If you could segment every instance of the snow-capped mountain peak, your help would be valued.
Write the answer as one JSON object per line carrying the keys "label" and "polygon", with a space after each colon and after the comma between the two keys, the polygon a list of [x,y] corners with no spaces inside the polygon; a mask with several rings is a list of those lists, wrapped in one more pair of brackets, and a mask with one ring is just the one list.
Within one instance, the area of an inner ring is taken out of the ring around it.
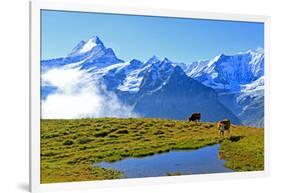
{"label": "snow-capped mountain peak", "polygon": [[145,62],[145,64],[149,64],[148,65],[155,63],[159,63],[160,61],[157,56],[153,55],[152,57]]}
{"label": "snow-capped mountain peak", "polygon": [[79,53],[83,53],[89,51],[94,48],[97,44],[97,38],[92,38],[88,40],[81,48],[81,49],[78,50]]}
{"label": "snow-capped mountain peak", "polygon": [[243,85],[248,84],[260,78],[264,73],[264,55],[262,51],[256,51],[248,50],[250,51],[242,52],[237,54],[231,55],[221,54],[217,56],[213,59],[209,61],[201,62],[193,62],[192,64],[186,65],[185,69],[183,68],[187,75],[197,80],[207,86],[215,89],[220,92],[230,92],[228,91],[235,92],[240,91]]}
{"label": "snow-capped mountain peak", "polygon": [[172,61],[165,57],[162,61],[162,63],[172,63]]}
{"label": "snow-capped mountain peak", "polygon": [[72,52],[64,57],[52,59],[50,60],[42,60],[41,63],[43,71],[56,67],[60,67],[68,65],[68,66],[72,66],[79,67],[82,69],[90,70],[93,69],[106,67],[113,64],[124,63],[124,61],[117,58],[112,48],[106,48],[103,43],[98,36],[94,36],[89,39],[90,40],[85,41],[81,41],[73,48]]}
{"label": "snow-capped mountain peak", "polygon": [[80,55],[88,52],[92,50],[93,50],[93,48],[97,47],[97,46],[101,48],[102,49],[104,49],[104,46],[102,42],[98,36],[92,36],[91,38],[86,41],[83,40],[78,43],[73,49],[71,53],[70,52],[69,56],[78,55]]}

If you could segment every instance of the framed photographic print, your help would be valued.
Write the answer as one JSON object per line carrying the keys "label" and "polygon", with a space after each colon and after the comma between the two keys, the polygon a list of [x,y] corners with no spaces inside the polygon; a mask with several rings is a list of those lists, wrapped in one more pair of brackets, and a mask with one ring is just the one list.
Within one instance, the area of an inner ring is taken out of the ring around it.
{"label": "framed photographic print", "polygon": [[259,16],[164,10],[101,6],[79,3],[53,3],[46,1],[32,1],[30,10],[31,16],[30,88],[31,93],[30,146],[31,157],[30,175],[31,191],[37,191],[91,187],[118,186],[153,183],[182,182],[206,179],[226,179],[246,177],[264,176],[269,170],[269,129],[268,116],[269,52],[269,17]]}

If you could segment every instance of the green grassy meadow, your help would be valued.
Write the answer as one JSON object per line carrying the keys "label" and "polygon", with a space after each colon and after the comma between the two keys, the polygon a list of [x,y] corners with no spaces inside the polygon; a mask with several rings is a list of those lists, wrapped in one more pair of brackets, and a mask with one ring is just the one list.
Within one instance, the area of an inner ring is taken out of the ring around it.
{"label": "green grassy meadow", "polygon": [[113,162],[129,157],[141,157],[170,151],[171,150],[196,149],[206,146],[220,143],[220,154],[226,161],[225,166],[236,171],[255,171],[264,169],[264,129],[244,126],[231,125],[231,133],[224,138],[220,136],[215,123],[198,123],[182,121],[147,118],[129,118],[125,119],[117,118],[96,118],[92,119],[52,120],[41,120],[41,183],[48,183],[113,179],[122,178],[123,174],[118,171],[106,169],[99,167],[93,167],[92,163],[97,163],[102,161]]}

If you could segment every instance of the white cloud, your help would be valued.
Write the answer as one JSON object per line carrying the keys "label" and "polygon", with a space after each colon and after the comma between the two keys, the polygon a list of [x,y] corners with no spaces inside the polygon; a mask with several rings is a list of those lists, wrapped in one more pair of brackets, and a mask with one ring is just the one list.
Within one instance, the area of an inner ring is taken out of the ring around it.
{"label": "white cloud", "polygon": [[44,86],[48,85],[57,87],[56,92],[49,95],[46,99],[41,101],[42,111],[42,118],[63,119],[81,118],[90,117],[92,118],[97,117],[135,117],[137,116],[133,111],[132,107],[122,104],[114,93],[106,91],[102,86],[98,86],[97,82],[86,72],[78,69],[78,68],[71,69],[67,68],[55,68],[57,69],[52,69],[46,72],[42,75],[42,85]]}

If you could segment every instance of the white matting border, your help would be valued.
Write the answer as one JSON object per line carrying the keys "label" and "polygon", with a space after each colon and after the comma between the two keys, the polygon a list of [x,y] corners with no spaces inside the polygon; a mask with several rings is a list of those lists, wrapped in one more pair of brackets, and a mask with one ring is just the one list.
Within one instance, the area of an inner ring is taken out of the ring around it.
{"label": "white matting border", "polygon": [[[30,191],[35,192],[41,192],[57,190],[66,190],[81,189],[98,188],[111,187],[134,186],[175,183],[184,183],[196,181],[219,180],[249,178],[269,176],[270,172],[270,136],[269,109],[270,103],[269,99],[270,95],[270,54],[269,50],[270,36],[270,17],[266,16],[218,13],[200,12],[177,10],[153,9],[119,6],[108,6],[85,3],[81,3],[81,1],[77,0],[77,3],[66,3],[51,1],[41,1],[35,0],[30,3]],[[42,9],[47,10],[72,11],[86,12],[105,13],[151,16],[159,16],[185,18],[202,19],[235,21],[254,22],[259,22],[264,23],[264,36],[265,72],[265,120],[264,124],[265,128],[265,171],[263,171],[228,173],[210,174],[192,175],[168,177],[156,177],[128,179],[79,182],[56,183],[48,184],[40,184],[40,74],[40,18],[40,12]]]}

